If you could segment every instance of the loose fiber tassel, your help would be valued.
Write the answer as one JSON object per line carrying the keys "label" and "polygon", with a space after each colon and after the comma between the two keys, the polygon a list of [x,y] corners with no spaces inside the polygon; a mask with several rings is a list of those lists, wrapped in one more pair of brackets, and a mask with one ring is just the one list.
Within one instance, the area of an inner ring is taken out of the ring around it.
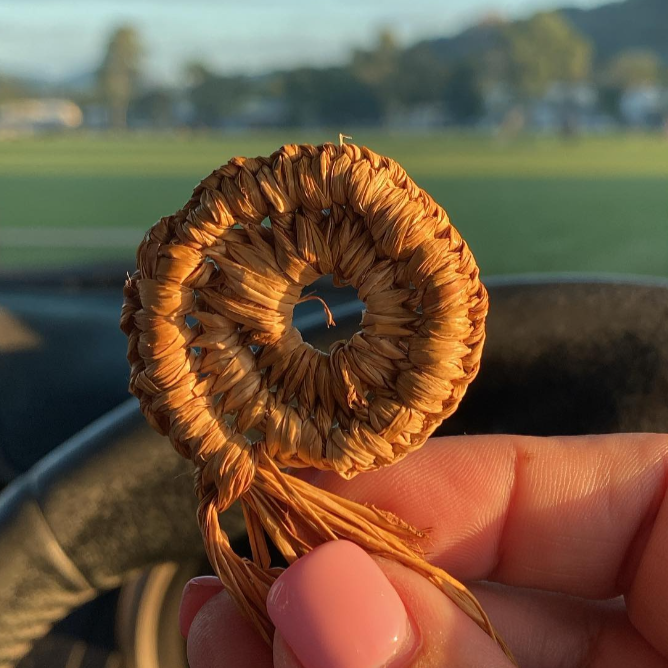
{"label": "loose fiber tassel", "polygon": [[266,598],[272,583],[282,570],[270,567],[270,555],[266,539],[270,539],[289,564],[324,542],[340,539],[353,541],[371,554],[392,559],[418,572],[440,589],[493,639],[497,642],[508,658],[515,663],[509,648],[497,633],[477,600],[467,588],[447,573],[426,561],[418,543],[426,534],[411,526],[391,513],[345,499],[285,473],[262,451],[254,481],[241,500],[254,561],[237,557],[218,524],[218,516],[213,504],[203,506],[206,510],[200,514],[200,524],[209,558],[217,574],[232,597],[246,613],[266,641],[271,642],[273,627],[266,613]]}

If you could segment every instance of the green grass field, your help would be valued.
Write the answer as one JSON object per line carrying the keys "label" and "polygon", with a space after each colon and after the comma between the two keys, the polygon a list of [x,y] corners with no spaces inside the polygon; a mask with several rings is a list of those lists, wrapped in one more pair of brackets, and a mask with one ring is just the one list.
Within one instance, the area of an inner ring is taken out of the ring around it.
{"label": "green grass field", "polygon": [[[373,132],[357,132],[354,140],[400,161],[412,177],[445,207],[457,227],[470,244],[485,275],[533,272],[587,272],[628,273],[668,276],[668,140],[659,136],[619,135],[562,141],[558,138],[522,138],[508,143],[488,137],[445,134],[401,135]],[[335,139],[335,132],[290,132],[243,135],[145,135],[45,137],[0,143],[0,266],[10,268],[97,262],[106,259],[125,260],[132,265],[132,247],[159,216],[173,212],[185,202],[197,181],[231,156],[267,154],[284,142],[320,142]],[[127,228],[127,237],[109,248],[69,248],[70,228],[105,228]],[[37,234],[34,228],[52,228],[50,238]],[[65,227],[65,237],[53,239]]]}

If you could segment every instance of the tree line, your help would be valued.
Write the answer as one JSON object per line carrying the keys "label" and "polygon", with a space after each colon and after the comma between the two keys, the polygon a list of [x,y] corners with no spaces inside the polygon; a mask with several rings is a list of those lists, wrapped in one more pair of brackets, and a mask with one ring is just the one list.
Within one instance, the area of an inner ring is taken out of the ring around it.
{"label": "tree line", "polygon": [[96,75],[94,89],[78,97],[85,103],[96,103],[105,107],[109,126],[124,128],[130,119],[141,119],[155,126],[170,126],[178,122],[198,127],[220,127],[238,122],[262,125],[317,126],[380,125],[417,109],[438,110],[449,123],[460,125],[477,123],[485,112],[485,101],[495,91],[501,91],[505,97],[520,108],[543,96],[555,82],[567,85],[587,83],[596,87],[602,109],[615,116],[622,93],[633,86],[666,84],[667,73],[658,56],[650,50],[626,51],[604,61],[597,59],[593,44],[573,27],[559,11],[539,13],[526,20],[481,26],[475,36],[481,44],[460,57],[441,53],[430,41],[402,48],[389,30],[381,33],[371,48],[353,50],[346,64],[323,68],[303,67],[256,76],[218,74],[202,61],[186,64],[182,86],[176,89],[146,88],[142,71],[144,49],[140,34],[131,26],[118,27],[111,36]]}

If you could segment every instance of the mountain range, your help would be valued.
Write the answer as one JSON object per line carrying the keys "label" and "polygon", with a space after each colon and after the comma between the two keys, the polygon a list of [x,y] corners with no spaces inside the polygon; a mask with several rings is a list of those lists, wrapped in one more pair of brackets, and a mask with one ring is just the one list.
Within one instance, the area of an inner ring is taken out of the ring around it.
{"label": "mountain range", "polygon": [[[588,9],[566,7],[559,10],[577,30],[591,41],[594,47],[596,59],[600,62],[605,61],[623,51],[639,49],[654,51],[664,63],[668,65],[668,0],[623,0]],[[429,45],[444,61],[455,61],[477,54],[493,41],[505,23],[498,21],[486,21],[465,30],[454,36],[429,40],[421,43]]]}

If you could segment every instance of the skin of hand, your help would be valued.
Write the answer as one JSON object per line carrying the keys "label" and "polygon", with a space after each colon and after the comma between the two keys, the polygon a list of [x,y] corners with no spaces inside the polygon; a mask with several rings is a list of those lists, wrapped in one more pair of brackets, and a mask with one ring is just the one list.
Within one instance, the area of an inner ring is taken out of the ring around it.
{"label": "skin of hand", "polygon": [[[430,561],[470,586],[522,668],[668,668],[668,436],[653,434],[617,434],[601,436],[539,438],[510,436],[455,437],[435,439],[397,465],[347,481],[318,471],[303,474],[310,482],[345,497],[389,510],[418,527],[431,529],[423,547]],[[394,562],[368,556],[351,543],[323,545],[288,568],[270,593],[268,608],[277,629],[272,650],[261,641],[215,578],[197,578],[186,586],[181,606],[180,629],[187,638],[190,668],[295,668],[466,667],[507,668],[511,665],[494,643],[438,589],[414,572]]]}

